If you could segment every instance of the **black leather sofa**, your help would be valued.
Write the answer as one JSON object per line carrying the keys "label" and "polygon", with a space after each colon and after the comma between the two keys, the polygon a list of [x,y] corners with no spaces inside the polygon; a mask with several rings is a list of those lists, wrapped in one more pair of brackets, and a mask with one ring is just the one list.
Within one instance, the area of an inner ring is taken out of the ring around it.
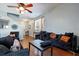
{"label": "black leather sofa", "polygon": [[52,46],[54,46],[68,51],[76,51],[77,45],[77,36],[75,35],[73,35],[71,40],[69,42],[65,43],[61,41],[60,42],[60,38],[58,38],[55,40],[51,40],[52,42]]}
{"label": "black leather sofa", "polygon": [[17,51],[12,51],[6,46],[8,45],[3,43],[7,43],[3,40],[5,39],[0,38],[0,56],[29,56],[29,50],[27,48],[25,49],[24,50],[21,44],[21,50]]}
{"label": "black leather sofa", "polygon": [[[50,36],[51,33],[45,31],[41,31],[38,35],[34,36],[37,38],[35,39],[40,39],[47,42],[47,41],[51,41],[52,43],[51,42],[52,46],[54,46],[68,51],[76,51],[77,45],[77,37],[78,36],[74,35],[74,33],[67,33],[67,32],[64,34],[71,37],[68,43],[63,43],[65,42],[60,41],[60,39],[63,34],[56,34],[56,39],[54,40],[51,39]],[[42,33],[41,34],[41,32],[42,32]],[[46,43],[45,42],[45,44],[46,44]]]}
{"label": "black leather sofa", "polygon": [[18,51],[12,51],[2,44],[0,44],[0,56],[29,56],[29,51],[26,47],[26,49],[22,49]]}
{"label": "black leather sofa", "polygon": [[10,51],[6,46],[2,45],[0,45],[0,56],[29,56],[29,52],[28,49],[22,49],[18,51],[13,52],[15,51]]}
{"label": "black leather sofa", "polygon": [[40,39],[46,41],[44,40],[49,40],[50,39],[49,35],[51,34],[45,31],[39,31],[41,32],[37,32],[39,33],[35,35],[35,39]]}

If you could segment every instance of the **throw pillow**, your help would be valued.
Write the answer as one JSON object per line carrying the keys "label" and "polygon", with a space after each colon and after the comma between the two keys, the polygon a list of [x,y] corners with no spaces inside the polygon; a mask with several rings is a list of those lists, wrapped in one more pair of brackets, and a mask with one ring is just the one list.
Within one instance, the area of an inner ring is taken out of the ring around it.
{"label": "throw pillow", "polygon": [[68,36],[62,35],[64,36],[61,36],[60,40],[66,43],[70,40],[70,37]]}
{"label": "throw pillow", "polygon": [[71,37],[72,38],[74,34],[75,33],[67,33],[66,31],[65,35]]}
{"label": "throw pillow", "polygon": [[56,39],[56,34],[55,33],[51,33],[50,36],[51,39]]}

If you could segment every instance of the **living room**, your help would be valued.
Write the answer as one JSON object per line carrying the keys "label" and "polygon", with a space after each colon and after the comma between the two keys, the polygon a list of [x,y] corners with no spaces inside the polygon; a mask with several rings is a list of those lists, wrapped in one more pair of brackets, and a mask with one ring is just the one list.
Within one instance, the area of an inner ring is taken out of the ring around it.
{"label": "living room", "polygon": [[[72,48],[70,52],[70,50],[68,51],[65,50],[57,47],[52,48],[51,50],[50,48],[52,47],[46,46],[49,47],[44,50],[48,50],[44,52],[44,56],[49,56],[52,54],[50,54],[52,50],[53,49],[53,50],[52,55],[56,56],[70,56],[70,55],[72,56],[79,55],[78,53],[79,46],[79,42],[78,38],[79,34],[78,32],[79,28],[78,25],[79,25],[78,21],[79,21],[78,19],[79,15],[78,17],[79,13],[78,11],[79,9],[79,4],[73,3],[33,3],[32,11],[31,15],[29,12],[25,12],[24,14],[19,13],[19,10],[17,10],[14,8],[6,7],[9,6],[16,6],[19,4],[15,3],[10,3],[12,4],[7,3],[4,3],[0,4],[0,19],[1,17],[0,22],[0,38],[4,37],[8,35],[9,35],[10,32],[17,32],[15,34],[17,35],[17,37],[20,41],[24,49],[26,48],[28,50],[28,54],[27,55],[30,56],[38,56],[43,55],[43,53],[41,54],[42,53],[37,50],[43,51],[37,48],[39,47],[36,48],[30,41],[32,41],[36,39],[36,35],[42,31],[46,31],[48,33],[52,33],[52,32],[56,34],[60,34],[59,35],[61,34],[70,33],[77,36],[75,40],[77,39],[76,43],[75,43],[77,51],[77,52],[76,52],[72,50],[73,44],[71,45],[72,47],[70,48]],[[44,40],[46,37],[46,36],[41,37],[42,34],[38,35],[42,38],[40,38],[37,37],[37,39],[41,39],[43,38]],[[33,45],[33,46],[29,48],[29,45]],[[57,52],[61,52],[62,53],[57,53]],[[23,54],[25,57],[26,52],[25,54]],[[10,54],[6,54],[4,55],[8,55]],[[50,42],[45,41],[48,43]],[[20,34],[16,34],[17,33],[18,33]],[[12,56],[12,51],[11,54]]]}

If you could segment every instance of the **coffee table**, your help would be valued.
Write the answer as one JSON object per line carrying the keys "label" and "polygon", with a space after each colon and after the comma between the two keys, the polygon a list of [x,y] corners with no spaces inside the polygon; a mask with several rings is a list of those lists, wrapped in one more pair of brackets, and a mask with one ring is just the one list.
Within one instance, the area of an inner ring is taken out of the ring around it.
{"label": "coffee table", "polygon": [[37,40],[34,40],[30,42],[29,43],[29,53],[30,51],[30,47],[31,49],[30,45],[31,46],[35,47],[37,50],[41,52],[41,56],[43,56],[43,52],[50,48],[51,48],[51,55],[52,57],[52,53],[53,51],[52,46],[48,46],[43,48],[43,46],[42,48],[40,43],[43,42],[45,42],[39,39],[35,39]]}

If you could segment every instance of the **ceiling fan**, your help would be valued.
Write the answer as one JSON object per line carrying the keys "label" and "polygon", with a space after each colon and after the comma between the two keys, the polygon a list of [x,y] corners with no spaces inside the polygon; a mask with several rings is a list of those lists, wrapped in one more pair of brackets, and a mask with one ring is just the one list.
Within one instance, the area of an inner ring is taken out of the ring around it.
{"label": "ceiling fan", "polygon": [[7,6],[13,8],[17,8],[19,11],[21,13],[27,10],[29,13],[33,13],[31,12],[33,11],[29,10],[29,7],[33,7],[33,4],[26,4],[22,3],[18,3],[17,2],[18,6]]}

